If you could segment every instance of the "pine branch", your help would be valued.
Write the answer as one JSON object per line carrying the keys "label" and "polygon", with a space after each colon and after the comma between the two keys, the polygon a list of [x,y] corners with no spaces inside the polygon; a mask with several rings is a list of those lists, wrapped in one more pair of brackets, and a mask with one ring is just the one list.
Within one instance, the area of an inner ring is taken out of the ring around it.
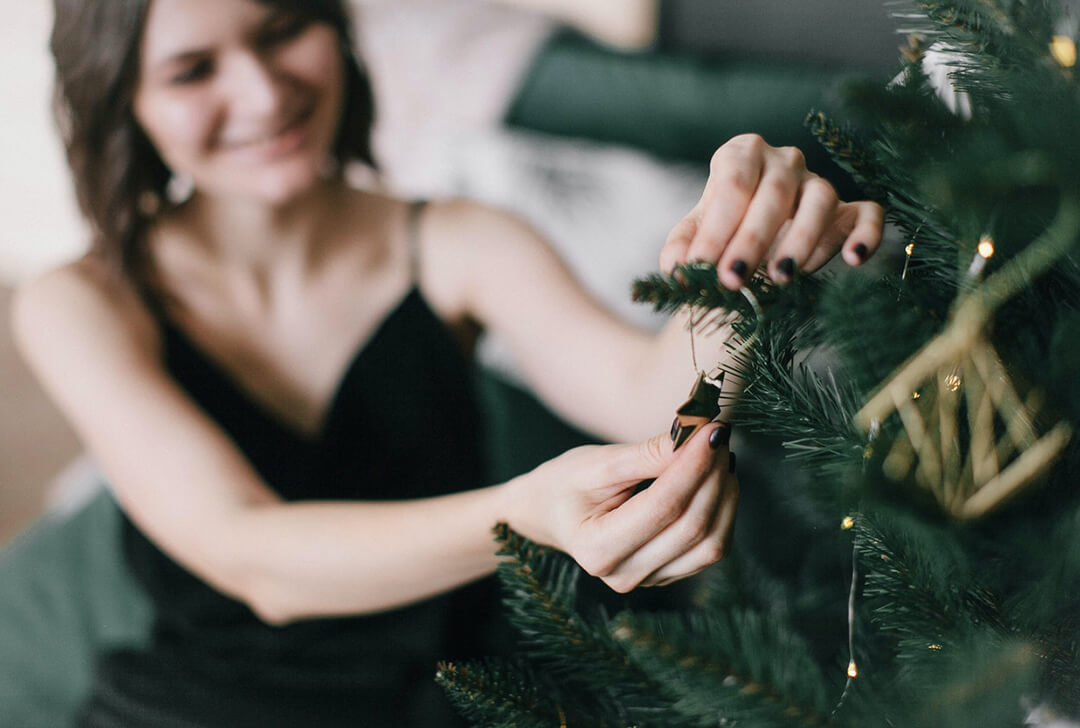
{"label": "pine branch", "polygon": [[[711,310],[720,309],[739,312],[745,316],[754,316],[754,310],[740,293],[726,288],[719,283],[715,265],[704,263],[690,263],[677,266],[676,271],[671,274],[654,273],[633,282],[631,294],[633,301],[651,303],[657,312],[674,313],[684,306],[689,306]],[[760,301],[768,299],[772,287],[763,277],[756,277],[747,285]]]}
{"label": "pine branch", "polygon": [[877,182],[888,177],[888,169],[880,164],[871,151],[853,130],[834,122],[821,111],[811,111],[805,119],[804,124],[819,143],[826,148],[834,162],[852,176],[869,198],[885,205],[889,200],[889,194]]}
{"label": "pine branch", "polygon": [[955,648],[973,631],[989,630],[994,634],[1004,635],[1011,632],[1001,613],[998,599],[975,578],[967,551],[947,530],[895,511],[887,517],[882,511],[872,515],[864,512],[856,518],[857,551],[864,577],[863,595],[872,609],[875,623],[880,631],[896,640],[898,662],[910,662],[917,670],[930,651]]}
{"label": "pine branch", "polygon": [[866,439],[853,427],[854,413],[858,411],[858,400],[848,383],[841,383],[830,373],[826,380],[804,364],[784,366],[782,362],[765,351],[755,356],[742,358],[737,362],[748,384],[739,401],[734,422],[752,431],[763,432],[780,439],[792,458],[820,472],[832,472],[862,462]]}
{"label": "pine branch", "polygon": [[[475,724],[495,728],[550,728],[565,722],[565,713],[562,708],[542,694],[541,677],[522,665],[500,665],[490,661],[481,663],[439,663],[435,681],[446,691],[449,699],[462,715]],[[611,724],[574,721],[576,725],[608,728]]]}
{"label": "pine branch", "polygon": [[695,726],[717,726],[717,721],[752,725],[759,728],[771,726],[810,726],[827,724],[827,684],[804,642],[787,628],[756,613],[734,609],[706,614],[637,616],[625,613],[616,618],[612,634],[629,649],[631,657],[676,700],[674,708]]}
{"label": "pine branch", "polygon": [[576,585],[581,571],[575,562],[563,553],[535,544],[503,524],[496,526],[497,539],[502,545],[498,553],[513,559],[499,564],[496,571],[504,590],[503,602],[510,611],[510,620],[522,637],[520,643],[525,656],[563,684],[568,694],[573,694],[577,702],[570,707],[584,714],[629,716],[634,710],[655,706],[657,688],[628,658],[622,648],[610,638],[606,624],[590,620],[575,607]]}

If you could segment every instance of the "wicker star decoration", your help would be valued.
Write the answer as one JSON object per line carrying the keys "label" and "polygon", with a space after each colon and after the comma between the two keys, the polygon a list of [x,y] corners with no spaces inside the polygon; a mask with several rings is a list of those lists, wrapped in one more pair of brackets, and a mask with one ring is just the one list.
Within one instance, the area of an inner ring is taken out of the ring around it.
{"label": "wicker star decoration", "polygon": [[[1057,217],[1041,236],[997,272],[958,300],[948,327],[913,356],[868,400],[856,416],[856,425],[874,437],[885,420],[896,412],[903,427],[883,461],[883,473],[895,480],[905,480],[914,468],[914,481],[933,494],[945,512],[961,520],[982,516],[1048,472],[1072,438],[1073,426],[1064,420],[1047,427],[1050,416],[1044,411],[1042,394],[1033,388],[1022,396],[988,337],[988,330],[996,310],[1070,251],[1080,227],[1080,200],[1063,199]],[[969,269],[969,284],[975,284],[982,271],[982,263]],[[877,445],[872,440],[867,455]]]}
{"label": "wicker star decoration", "polygon": [[906,479],[914,468],[914,481],[933,494],[944,511],[961,520],[980,517],[1046,473],[1067,445],[1073,432],[1070,424],[1061,420],[1040,437],[1036,427],[1042,414],[1042,396],[1035,388],[1022,397],[985,333],[985,311],[977,311],[977,298],[961,308],[950,327],[909,360],[866,404],[857,415],[857,424],[865,431],[873,431],[875,425],[897,412],[904,430],[893,442],[882,464],[885,475],[897,481]]}

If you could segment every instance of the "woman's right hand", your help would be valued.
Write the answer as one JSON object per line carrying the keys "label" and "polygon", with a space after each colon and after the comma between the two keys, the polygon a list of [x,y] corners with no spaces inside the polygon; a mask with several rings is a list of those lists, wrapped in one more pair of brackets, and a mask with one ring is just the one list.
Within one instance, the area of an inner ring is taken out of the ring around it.
{"label": "woman's right hand", "polygon": [[[713,423],[702,429],[675,453],[667,433],[636,444],[579,447],[568,452],[515,479],[509,525],[533,541],[551,545],[571,555],[588,573],[600,578],[615,591],[626,592],[638,586],[663,585],[694,574],[724,557],[729,547],[738,496],[738,482],[733,470],[733,459],[727,447],[727,426]],[[656,478],[649,487],[634,494],[639,482]]]}

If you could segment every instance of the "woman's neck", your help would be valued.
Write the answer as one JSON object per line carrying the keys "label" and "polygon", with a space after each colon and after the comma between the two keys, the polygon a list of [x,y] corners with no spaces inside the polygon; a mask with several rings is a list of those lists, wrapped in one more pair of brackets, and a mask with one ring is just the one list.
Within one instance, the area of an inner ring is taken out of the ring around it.
{"label": "woman's neck", "polygon": [[303,195],[280,205],[195,193],[179,212],[185,228],[194,234],[194,241],[222,265],[238,272],[267,273],[282,266],[308,268],[318,260],[320,245],[332,236],[341,215],[342,203],[349,191],[340,179],[322,181]]}

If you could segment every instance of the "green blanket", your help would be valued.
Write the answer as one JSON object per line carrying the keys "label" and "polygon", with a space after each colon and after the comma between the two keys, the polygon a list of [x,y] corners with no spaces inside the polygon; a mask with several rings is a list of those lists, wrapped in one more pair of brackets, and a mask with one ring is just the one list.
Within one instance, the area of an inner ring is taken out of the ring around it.
{"label": "green blanket", "polygon": [[89,503],[70,514],[50,513],[0,554],[0,728],[56,728],[67,725],[88,690],[95,656],[107,648],[139,644],[148,635],[151,616],[149,603],[127,571],[122,558],[119,534],[119,510],[109,493],[103,488]]}

